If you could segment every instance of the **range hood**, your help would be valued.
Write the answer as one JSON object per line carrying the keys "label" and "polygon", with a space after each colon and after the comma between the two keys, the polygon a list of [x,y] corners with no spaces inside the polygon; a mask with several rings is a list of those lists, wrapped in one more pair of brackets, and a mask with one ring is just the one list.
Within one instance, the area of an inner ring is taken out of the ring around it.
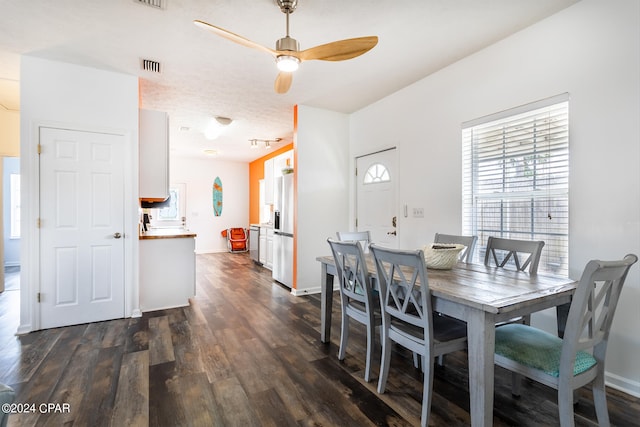
{"label": "range hood", "polygon": [[140,199],[140,204],[141,208],[145,209],[150,208],[162,208],[170,206],[171,201],[171,197],[170,196],[165,199],[166,200],[152,199]]}

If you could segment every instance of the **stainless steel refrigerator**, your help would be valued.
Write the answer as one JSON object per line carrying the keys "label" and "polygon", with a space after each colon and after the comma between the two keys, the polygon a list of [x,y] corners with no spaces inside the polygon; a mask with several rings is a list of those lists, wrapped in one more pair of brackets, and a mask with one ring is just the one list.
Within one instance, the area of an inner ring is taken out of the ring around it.
{"label": "stainless steel refrigerator", "polygon": [[275,181],[274,196],[274,225],[273,248],[273,260],[272,277],[279,282],[291,288],[293,284],[293,259],[294,213],[293,174],[286,174],[281,177],[277,177]]}

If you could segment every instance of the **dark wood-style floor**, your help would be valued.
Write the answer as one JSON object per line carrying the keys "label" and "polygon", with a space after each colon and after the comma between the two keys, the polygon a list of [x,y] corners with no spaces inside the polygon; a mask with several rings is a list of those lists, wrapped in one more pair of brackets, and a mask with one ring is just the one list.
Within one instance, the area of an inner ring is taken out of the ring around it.
{"label": "dark wood-style floor", "polygon": [[[352,327],[351,339],[345,362],[337,361],[340,302],[335,293],[332,343],[325,345],[319,341],[319,296],[292,297],[289,290],[271,280],[270,272],[252,263],[246,254],[211,254],[197,256],[197,296],[189,307],[146,313],[142,318],[124,319],[40,331],[17,337],[19,291],[11,289],[0,294],[0,381],[12,385],[17,391],[17,402],[36,405],[35,413],[10,415],[8,426],[275,426],[398,426],[419,425],[422,390],[421,373],[413,367],[410,355],[401,351],[394,353],[387,391],[383,396],[376,392],[378,366],[374,366],[374,379],[368,385],[363,379],[365,348],[363,330],[359,325]],[[525,383],[523,397],[515,400],[510,393],[510,375],[497,367],[494,418],[495,426],[545,426],[558,424],[556,398],[553,390],[534,383]],[[458,352],[446,357],[446,367],[436,369],[430,426],[463,426],[469,424],[469,403],[466,352]],[[620,426],[640,425],[640,400],[609,388],[608,401],[612,424]],[[597,425],[590,389],[582,389],[576,411],[576,422],[580,427]],[[60,404],[61,413],[41,411],[40,403]]]}

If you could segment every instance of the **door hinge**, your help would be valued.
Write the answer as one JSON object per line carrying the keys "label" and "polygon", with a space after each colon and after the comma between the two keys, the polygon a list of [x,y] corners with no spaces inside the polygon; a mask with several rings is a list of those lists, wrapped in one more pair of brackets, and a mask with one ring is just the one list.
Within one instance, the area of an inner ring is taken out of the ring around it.
{"label": "door hinge", "polygon": [[358,226],[358,220],[356,217],[355,222],[356,229]]}
{"label": "door hinge", "polygon": [[42,150],[42,148],[41,144],[38,144],[37,147],[37,153],[40,154],[41,154]]}
{"label": "door hinge", "polygon": [[355,171],[355,176],[358,176],[358,170],[356,166]]}
{"label": "door hinge", "polygon": [[41,301],[41,294],[39,291],[37,294],[37,302],[40,303]]}
{"label": "door hinge", "polygon": [[41,219],[39,218],[37,218],[36,223],[36,227],[39,228],[41,227]]}

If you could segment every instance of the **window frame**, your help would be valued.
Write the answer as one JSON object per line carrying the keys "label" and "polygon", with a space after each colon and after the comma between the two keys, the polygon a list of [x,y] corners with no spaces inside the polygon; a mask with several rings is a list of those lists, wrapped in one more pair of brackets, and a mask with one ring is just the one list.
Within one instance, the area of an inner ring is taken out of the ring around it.
{"label": "window frame", "polygon": [[[462,124],[462,150],[463,154],[462,177],[462,228],[464,234],[478,235],[475,258],[483,262],[487,237],[491,236],[527,240],[545,240],[539,271],[568,277],[569,205],[569,94],[560,95],[473,120]],[[546,129],[539,125],[545,121]],[[530,208],[525,211],[526,203]]]}

